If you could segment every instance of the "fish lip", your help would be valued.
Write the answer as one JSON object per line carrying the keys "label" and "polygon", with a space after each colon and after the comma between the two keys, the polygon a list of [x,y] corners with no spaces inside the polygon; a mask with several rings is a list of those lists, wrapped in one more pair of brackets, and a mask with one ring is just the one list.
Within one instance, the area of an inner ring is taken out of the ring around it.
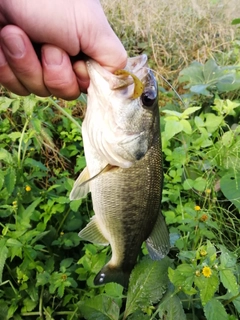
{"label": "fish lip", "polygon": [[[142,55],[136,57],[132,57],[128,58],[127,66],[123,69],[134,74],[141,80],[145,78],[147,73],[143,71],[148,70],[147,64],[148,58],[146,54],[142,54]],[[109,78],[114,75],[113,74],[100,65],[95,61],[91,59],[90,59],[86,61],[87,68],[91,79],[92,69],[93,69],[97,72],[107,81],[109,81]]]}

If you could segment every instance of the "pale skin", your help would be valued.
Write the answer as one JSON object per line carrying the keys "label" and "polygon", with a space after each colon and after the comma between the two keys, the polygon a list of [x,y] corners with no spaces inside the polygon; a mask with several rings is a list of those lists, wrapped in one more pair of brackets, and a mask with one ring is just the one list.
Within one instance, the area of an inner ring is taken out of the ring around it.
{"label": "pale skin", "polygon": [[[70,56],[75,56],[81,52],[93,59],[112,72],[125,67],[127,59],[127,54],[120,41],[111,28],[100,4],[99,0],[36,0],[0,0],[0,84],[18,95],[28,95],[32,93],[41,96],[53,95],[68,100],[77,98],[81,91],[86,91],[89,85],[89,78],[85,63],[82,59],[71,63]],[[39,58],[34,49],[33,43],[41,44],[41,53]]]}

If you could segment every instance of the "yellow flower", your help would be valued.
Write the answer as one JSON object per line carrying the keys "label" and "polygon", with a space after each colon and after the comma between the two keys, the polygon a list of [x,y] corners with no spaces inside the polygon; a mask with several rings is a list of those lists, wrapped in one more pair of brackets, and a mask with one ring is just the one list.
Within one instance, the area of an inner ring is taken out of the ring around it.
{"label": "yellow flower", "polygon": [[211,189],[207,189],[205,190],[206,194],[210,194],[211,193]]}
{"label": "yellow flower", "polygon": [[12,203],[13,207],[15,207],[16,208],[18,204],[17,201],[13,201]]}
{"label": "yellow flower", "polygon": [[206,256],[207,255],[207,251],[203,249],[200,250],[200,255],[202,256]]}
{"label": "yellow flower", "polygon": [[197,205],[194,207],[195,211],[200,211],[201,209],[201,207]]}
{"label": "yellow flower", "polygon": [[199,277],[201,273],[200,272],[198,269],[195,273],[196,276]]}
{"label": "yellow flower", "polygon": [[26,185],[25,189],[28,193],[29,192],[31,191],[31,187],[28,185]]}
{"label": "yellow flower", "polygon": [[212,271],[211,271],[210,267],[206,266],[204,268],[203,266],[202,274],[207,278],[208,278],[212,275]]}

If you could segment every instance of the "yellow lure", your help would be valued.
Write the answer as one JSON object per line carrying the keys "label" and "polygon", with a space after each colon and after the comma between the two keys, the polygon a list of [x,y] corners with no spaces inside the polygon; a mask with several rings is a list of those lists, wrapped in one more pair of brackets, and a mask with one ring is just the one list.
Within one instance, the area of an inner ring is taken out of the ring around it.
{"label": "yellow lure", "polygon": [[135,99],[141,96],[143,92],[144,86],[140,79],[130,72],[129,72],[125,70],[121,70],[121,69],[114,72],[115,75],[131,76],[133,79],[135,87],[134,88],[134,92],[132,98],[133,99]]}

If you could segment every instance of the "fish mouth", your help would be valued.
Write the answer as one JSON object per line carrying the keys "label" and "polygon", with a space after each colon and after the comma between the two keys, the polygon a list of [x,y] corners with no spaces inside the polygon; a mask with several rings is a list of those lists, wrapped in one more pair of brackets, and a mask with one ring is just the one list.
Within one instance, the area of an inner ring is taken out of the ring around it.
{"label": "fish mouth", "polygon": [[[141,94],[145,85],[149,71],[147,64],[148,59],[146,53],[136,57],[132,57],[128,58],[126,67],[122,70],[118,70],[113,73],[109,72],[95,61],[90,59],[86,62],[89,75],[91,80],[97,89],[97,84],[98,80],[94,78],[96,78],[96,72],[108,83],[110,90],[114,90],[121,89],[127,87],[133,87],[131,95],[133,99],[138,98]],[[137,92],[139,93],[134,92],[134,86],[139,88],[142,83],[142,88]]]}

